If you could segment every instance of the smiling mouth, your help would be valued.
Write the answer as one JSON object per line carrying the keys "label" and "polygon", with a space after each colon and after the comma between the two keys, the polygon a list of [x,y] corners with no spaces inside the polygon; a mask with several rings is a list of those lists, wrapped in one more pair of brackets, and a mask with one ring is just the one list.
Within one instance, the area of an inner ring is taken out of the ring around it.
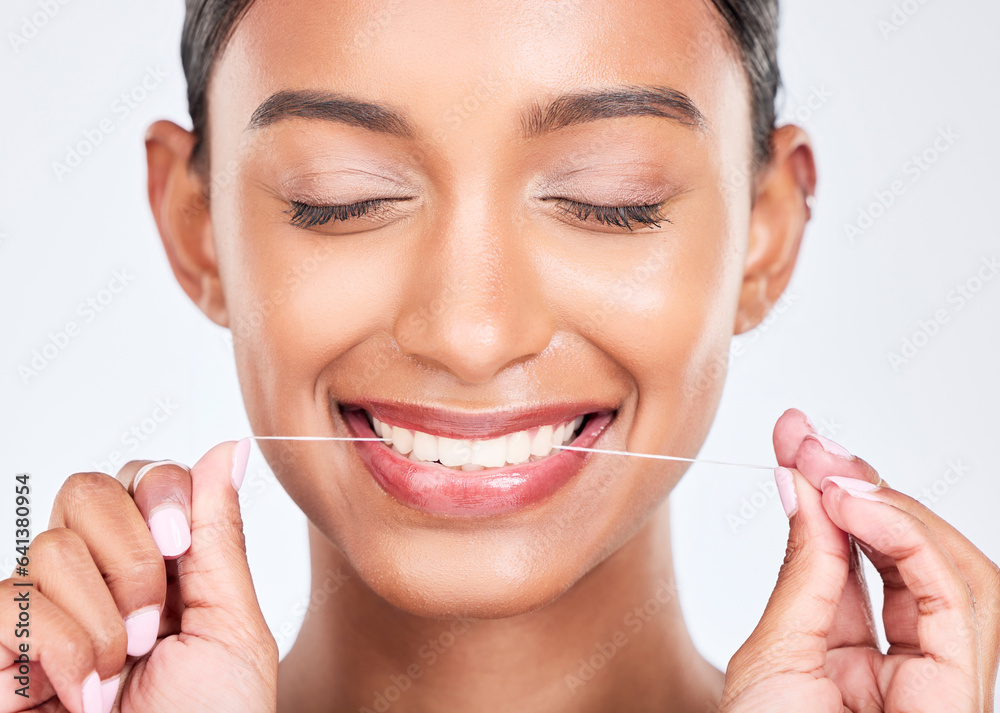
{"label": "smiling mouth", "polygon": [[573,479],[588,461],[591,454],[558,448],[567,444],[588,449],[604,434],[618,410],[614,406],[596,403],[560,403],[521,409],[473,413],[433,406],[387,401],[370,401],[363,403],[339,403],[339,409],[349,434],[373,440],[356,440],[353,445],[363,465],[382,490],[406,506],[437,516],[481,517],[503,515],[544,501]]}
{"label": "smiling mouth", "polygon": [[363,410],[370,427],[394,453],[412,462],[437,465],[456,470],[471,471],[537,462],[561,451],[557,446],[571,444],[578,437],[594,414],[581,414],[558,423],[541,425],[501,435],[488,439],[466,439],[441,436],[381,421],[369,411]]}

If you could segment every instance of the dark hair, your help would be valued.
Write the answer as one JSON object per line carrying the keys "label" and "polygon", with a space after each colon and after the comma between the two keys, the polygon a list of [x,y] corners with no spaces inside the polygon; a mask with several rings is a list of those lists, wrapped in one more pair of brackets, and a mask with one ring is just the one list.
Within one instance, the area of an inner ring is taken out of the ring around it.
{"label": "dark hair", "polygon": [[[741,55],[751,90],[754,161],[760,166],[770,156],[770,137],[775,121],[775,100],[780,82],[777,55],[778,0],[711,0],[712,4],[724,20],[728,33]],[[207,129],[207,88],[212,68],[239,20],[252,4],[254,0],[186,0],[186,15],[182,32],[181,58],[188,85],[188,100],[196,141],[191,161],[199,169],[208,165],[204,149],[204,139]]]}

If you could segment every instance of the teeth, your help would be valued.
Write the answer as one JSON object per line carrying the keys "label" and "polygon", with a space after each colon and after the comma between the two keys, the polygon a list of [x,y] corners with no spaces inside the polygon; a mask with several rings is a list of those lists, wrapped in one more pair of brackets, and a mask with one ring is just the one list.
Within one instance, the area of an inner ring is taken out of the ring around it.
{"label": "teeth", "polygon": [[583,416],[559,424],[542,426],[535,429],[520,431],[488,440],[453,439],[386,424],[369,414],[373,430],[384,442],[401,455],[416,461],[437,462],[448,467],[469,471],[500,467],[506,464],[519,464],[544,458],[553,452],[554,446],[567,444],[572,441],[583,422]]}
{"label": "teeth", "polygon": [[504,465],[507,460],[507,436],[502,436],[494,439],[472,442],[472,447],[471,462],[486,467],[499,467]]}
{"label": "teeth", "polygon": [[434,461],[438,460],[438,438],[429,434],[418,431],[414,432],[413,443],[413,454],[414,458],[424,461]]}
{"label": "teeth", "polygon": [[443,465],[455,467],[464,465],[470,462],[471,450],[471,444],[469,440],[463,439],[459,440],[443,437],[438,437],[438,459]]}
{"label": "teeth", "polygon": [[414,432],[397,426],[392,426],[391,433],[392,444],[403,454],[407,454],[411,452],[413,446],[414,436]]}
{"label": "teeth", "polygon": [[527,461],[530,455],[531,440],[527,431],[519,431],[508,436],[507,449],[507,461],[512,464],[519,464]]}
{"label": "teeth", "polygon": [[544,456],[549,454],[552,449],[552,442],[553,428],[550,424],[539,428],[532,440],[530,450],[530,454],[538,456]]}

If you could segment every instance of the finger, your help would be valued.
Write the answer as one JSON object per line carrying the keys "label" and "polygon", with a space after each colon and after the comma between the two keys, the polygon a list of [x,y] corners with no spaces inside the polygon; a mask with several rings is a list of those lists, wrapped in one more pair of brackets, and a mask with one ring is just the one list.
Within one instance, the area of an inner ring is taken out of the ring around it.
{"label": "finger", "polygon": [[[7,684],[0,688],[0,713],[11,713],[29,710],[38,710],[40,705],[58,695],[43,669],[37,662],[28,664],[27,668],[22,668],[23,664],[14,663],[5,668],[0,664],[0,679]],[[26,682],[27,690],[21,688]],[[18,676],[26,676],[19,680]]]}
{"label": "finger", "polygon": [[175,558],[187,550],[191,543],[190,526],[191,483],[189,470],[183,464],[172,461],[132,461],[123,466],[116,478],[133,494],[133,498],[147,524],[154,541],[163,556],[169,559]]}
{"label": "finger", "polygon": [[[918,500],[902,492],[883,486],[879,491],[879,497],[885,501],[909,514],[926,525],[941,546],[950,556],[972,589],[977,606],[982,605],[982,613],[987,613],[987,609],[991,610],[993,624],[1000,620],[997,607],[1000,596],[1000,568],[956,528]],[[1000,630],[995,626],[991,626],[984,634],[1000,635]]]}
{"label": "finger", "polygon": [[64,527],[75,531],[84,541],[123,617],[127,636],[127,655],[142,656],[152,648],[157,638],[160,616],[166,592],[166,576],[163,558],[134,502],[119,481],[103,473],[78,473],[68,478],[58,493],[50,521],[50,527]]}
{"label": "finger", "polygon": [[120,673],[125,662],[127,637],[122,617],[114,600],[83,539],[71,529],[60,528],[43,531],[32,542],[29,549],[32,579],[36,590],[64,611],[88,633],[93,647],[96,669],[102,681],[109,681]]}
{"label": "finger", "polygon": [[247,560],[237,489],[242,480],[250,450],[249,438],[238,442],[226,442],[213,447],[191,469],[192,491],[192,543],[187,553],[177,560],[178,581],[185,610],[184,631],[195,636],[208,636],[232,643],[237,640],[250,641],[256,646],[274,644],[258,605]]}
{"label": "finger", "polygon": [[[862,646],[878,648],[878,639],[871,608],[870,598],[864,576],[864,572],[856,546],[852,543],[848,550],[849,560],[848,574],[840,602],[830,629],[828,644],[830,649],[852,646]],[[811,438],[815,444],[817,435],[812,423],[804,413],[796,409],[789,409],[779,419],[775,426],[773,438],[776,456],[780,465],[794,466],[804,439]],[[828,517],[824,511],[818,517]]]}
{"label": "finger", "polygon": [[795,455],[795,465],[813,486],[819,490],[824,478],[833,476],[851,478],[876,485],[887,485],[875,469],[862,459],[854,456],[840,445],[829,439],[817,434],[809,434],[802,440]]}
{"label": "finger", "polygon": [[[1000,649],[1000,568],[958,530],[919,501],[905,493],[882,487],[880,494],[886,502],[908,513],[927,526],[934,538],[949,555],[972,590],[975,614],[979,633],[981,663],[984,671],[983,684],[985,698],[991,700],[994,694]],[[914,616],[907,614],[907,606],[916,607],[906,587],[893,591],[894,596],[888,596],[882,613],[888,630],[891,621],[900,623],[891,625],[897,638],[902,638],[902,633],[913,626]],[[887,570],[894,565],[886,565]]]}
{"label": "finger", "polygon": [[788,467],[796,467],[795,456],[799,446],[805,436],[816,433],[814,426],[805,414],[797,409],[788,409],[779,418],[775,425],[772,438],[775,452],[779,466]]}
{"label": "finger", "polygon": [[892,559],[903,582],[914,598],[916,605],[916,631],[920,651],[937,662],[953,666],[978,681],[978,632],[974,615],[971,589],[951,559],[933,537],[926,525],[908,513],[880,499],[880,489],[868,490],[846,489],[842,486],[852,482],[839,480],[825,482],[823,504],[833,521],[878,552]]}
{"label": "finger", "polygon": [[849,569],[843,593],[828,638],[828,648],[831,650],[848,647],[866,647],[879,651],[878,636],[872,611],[870,596],[865,577],[861,556],[856,542],[849,537]]}
{"label": "finger", "polygon": [[[91,640],[88,632],[42,593],[24,585],[26,581],[8,579],[0,583],[0,608],[5,622],[22,622],[21,611],[27,611],[28,637],[17,636],[18,627],[5,625],[0,628],[0,646],[3,650],[4,660],[24,653],[30,661],[38,661],[46,673],[48,683],[70,713],[101,713],[102,699],[100,679],[95,669],[95,658]],[[0,697],[0,710],[24,710],[25,699],[15,694],[16,708],[6,699],[12,688],[11,683],[21,684],[22,681],[6,679]],[[29,674],[23,683],[28,686],[29,701],[35,702],[35,696],[43,695],[45,690],[32,691],[29,663]],[[28,639],[29,648],[26,653],[21,647]],[[26,600],[28,609],[18,609]]]}
{"label": "finger", "polygon": [[827,649],[827,638],[833,626],[849,570],[849,551],[847,535],[835,526],[823,510],[820,492],[813,488],[798,471],[779,467],[776,472],[779,490],[787,510],[792,512],[787,550],[775,587],[757,627],[730,664],[741,671],[749,670],[760,676],[776,668],[811,673],[823,667]]}

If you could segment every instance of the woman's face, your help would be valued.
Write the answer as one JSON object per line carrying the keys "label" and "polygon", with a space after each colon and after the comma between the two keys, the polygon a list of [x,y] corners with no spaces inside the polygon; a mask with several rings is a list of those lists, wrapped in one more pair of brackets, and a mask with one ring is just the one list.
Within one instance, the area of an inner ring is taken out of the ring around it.
{"label": "woman's face", "polygon": [[[590,447],[693,456],[705,438],[720,397],[730,337],[766,312],[747,286],[748,241],[752,243],[750,106],[744,70],[709,2],[695,0],[385,3],[318,0],[256,0],[218,61],[208,95],[212,243],[204,262],[218,261],[221,283],[214,318],[232,329],[242,392],[254,431],[259,435],[372,436],[370,415],[394,426],[396,450],[378,442],[265,442],[262,449],[289,494],[375,591],[403,609],[430,615],[500,616],[529,611],[557,597],[634,535],[682,476],[683,465],[549,449],[545,427],[587,418],[563,440]],[[625,211],[630,228],[612,213],[573,207],[579,204],[659,206]],[[482,470],[430,463],[431,456],[457,464],[470,457],[492,466]],[[344,212],[302,207],[349,204],[385,199]]]}

